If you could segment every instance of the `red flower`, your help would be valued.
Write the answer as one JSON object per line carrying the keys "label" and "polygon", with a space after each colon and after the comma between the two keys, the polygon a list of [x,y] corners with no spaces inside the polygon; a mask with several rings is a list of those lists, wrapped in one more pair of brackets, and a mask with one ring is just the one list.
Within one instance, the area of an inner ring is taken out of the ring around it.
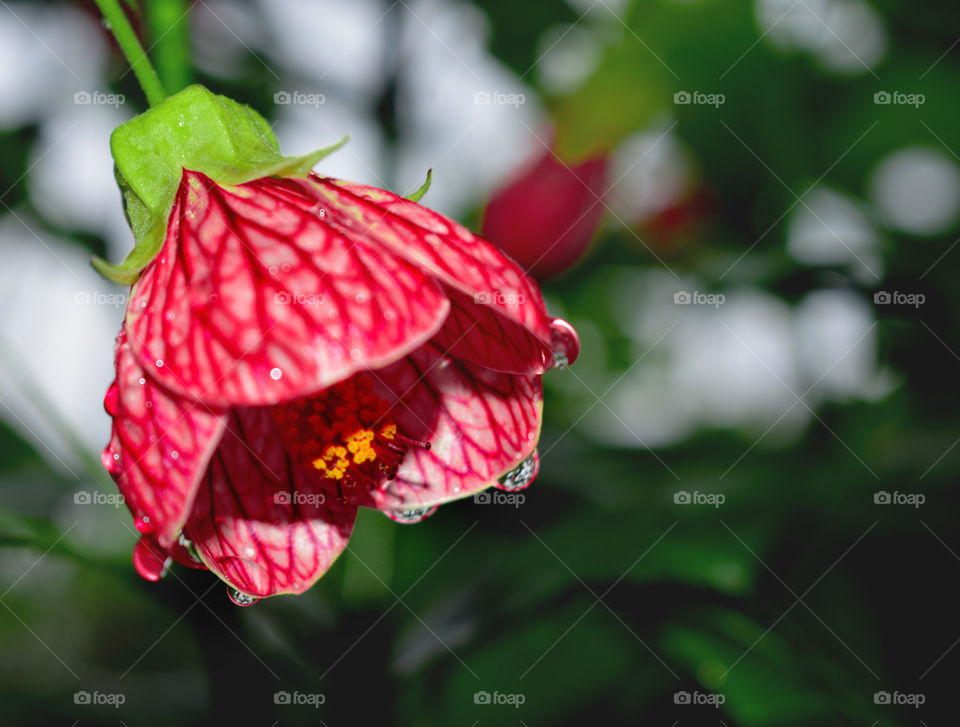
{"label": "red flower", "polygon": [[486,209],[483,224],[483,235],[514,259],[533,276],[542,279],[554,276],[570,267],[585,253],[603,218],[608,162],[606,155],[601,154],[572,165],[565,163],[552,150],[546,150],[539,158],[522,165],[514,177],[495,193]]}
{"label": "red flower", "polygon": [[542,407],[540,375],[554,365],[573,361],[579,345],[570,325],[547,316],[537,285],[494,247],[447,218],[384,190],[317,176],[264,177],[236,185],[221,184],[197,171],[183,171],[161,247],[134,285],[116,348],[116,378],[104,401],[114,424],[103,462],[121,489],[143,535],[134,555],[137,568],[147,578],[158,579],[170,558],[211,570],[238,592],[239,601],[286,592],[301,593],[323,574],[346,545],[359,506],[378,508],[400,520],[416,520],[439,504],[484,489],[508,474],[507,487],[523,486],[533,478]]}

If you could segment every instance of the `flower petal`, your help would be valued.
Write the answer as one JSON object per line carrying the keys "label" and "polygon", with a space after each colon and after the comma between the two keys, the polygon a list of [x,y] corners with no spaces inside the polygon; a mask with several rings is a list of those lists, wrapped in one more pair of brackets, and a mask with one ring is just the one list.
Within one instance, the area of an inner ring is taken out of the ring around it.
{"label": "flower petal", "polygon": [[356,506],[339,503],[318,484],[319,480],[292,464],[275,433],[272,419],[265,408],[234,409],[222,442],[211,461],[207,474],[199,489],[186,531],[203,563],[223,580],[245,594],[262,597],[284,593],[302,593],[323,575],[347,544],[356,514]]}
{"label": "flower petal", "polygon": [[391,414],[401,432],[410,437],[430,442],[430,449],[411,448],[393,480],[372,493],[373,506],[385,510],[403,510],[431,505],[467,496],[494,483],[499,476],[514,468],[534,451],[539,435],[542,405],[542,388],[539,376],[525,376],[492,371],[446,356],[434,344],[429,344],[389,367],[371,373],[385,397],[393,406]]}
{"label": "flower petal", "polygon": [[450,315],[432,342],[449,355],[497,371],[521,374],[540,374],[553,366],[553,352],[540,339],[530,335],[515,321],[492,312],[491,303],[481,299],[472,299],[452,289],[448,289],[447,294],[451,304]]}
{"label": "flower petal", "polygon": [[346,235],[377,243],[412,262],[447,285],[472,298],[482,296],[492,301],[490,309],[518,324],[546,344],[550,343],[549,320],[537,285],[520,267],[487,241],[446,217],[390,192],[363,185],[312,175],[308,180],[288,179],[282,181],[291,194],[313,199],[329,212],[329,222]]}
{"label": "flower petal", "polygon": [[434,335],[446,317],[449,305],[438,285],[413,264],[378,246],[363,244],[333,228],[313,205],[273,194],[271,189],[283,180],[268,178],[233,187],[221,187],[200,173],[185,171],[162,250],[133,289],[127,312],[127,328],[137,356],[151,375],[173,391],[219,406],[266,405],[313,393],[360,370],[392,363]]}
{"label": "flower petal", "polygon": [[170,394],[143,372],[126,338],[126,330],[121,330],[116,342],[116,378],[106,394],[105,407],[113,419],[111,440],[103,453],[103,464],[117,483],[135,519],[139,531],[148,533],[165,549],[172,547],[188,516],[198,484],[222,435],[225,423],[224,412]]}

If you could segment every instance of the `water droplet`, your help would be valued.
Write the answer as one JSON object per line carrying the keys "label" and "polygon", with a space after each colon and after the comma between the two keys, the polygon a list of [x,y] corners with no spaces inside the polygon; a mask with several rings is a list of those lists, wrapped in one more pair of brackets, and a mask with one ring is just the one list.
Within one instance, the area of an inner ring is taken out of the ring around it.
{"label": "water droplet", "polygon": [[166,315],[166,320],[170,321],[174,321],[176,317],[176,314],[172,312],[167,312]]}
{"label": "water droplet", "polygon": [[134,548],[133,555],[134,568],[140,576],[149,581],[157,581],[164,576],[171,562],[171,558],[165,553],[149,538],[143,537],[138,540]]}
{"label": "water droplet", "polygon": [[104,403],[104,407],[107,413],[112,417],[118,416],[119,408],[119,388],[116,384],[112,384],[109,388],[105,396]]}
{"label": "water droplet", "polygon": [[499,478],[496,487],[502,490],[515,492],[522,490],[530,486],[537,474],[539,469],[539,457],[536,449],[532,454],[512,470]]}
{"label": "water droplet", "polygon": [[162,359],[157,359],[156,361],[156,365],[158,368],[163,367],[164,363]]}
{"label": "water droplet", "polygon": [[111,474],[115,474],[118,469],[117,460],[119,459],[119,455],[112,453],[108,448],[101,453],[101,462],[103,467]]}
{"label": "water droplet", "polygon": [[170,454],[171,458],[175,460],[179,458],[179,452],[177,451],[172,451]]}
{"label": "water droplet", "polygon": [[147,305],[146,301],[142,301],[140,304],[141,309],[142,308],[146,308],[147,306]]}
{"label": "water droplet", "polygon": [[140,515],[135,518],[134,523],[135,526],[138,531],[143,534],[149,534],[153,529],[149,516],[145,515]]}
{"label": "water droplet", "polygon": [[385,511],[384,514],[392,520],[398,523],[405,524],[414,524],[420,522],[433,514],[437,511],[438,506],[429,506],[427,507],[417,508],[401,511]]}
{"label": "water droplet", "polygon": [[355,297],[355,299],[357,303],[361,304],[365,302],[367,297],[364,293],[358,293]]}
{"label": "water droplet", "polygon": [[139,378],[138,382],[141,386],[144,385],[145,385],[146,380],[144,377],[140,377],[142,378]]}
{"label": "water droplet", "polygon": [[563,368],[574,363],[579,354],[580,344],[578,335],[573,327],[563,319],[556,318],[550,323],[554,361],[555,368]]}
{"label": "water droplet", "polygon": [[272,380],[277,381],[282,377],[282,373],[281,369],[275,367],[271,370],[269,375]]}
{"label": "water droplet", "polygon": [[243,593],[229,586],[227,588],[228,597],[235,605],[243,607],[250,606],[258,602],[260,598]]}
{"label": "water droplet", "polygon": [[361,357],[361,353],[359,349],[352,349],[350,353],[351,358],[354,360],[359,360]]}

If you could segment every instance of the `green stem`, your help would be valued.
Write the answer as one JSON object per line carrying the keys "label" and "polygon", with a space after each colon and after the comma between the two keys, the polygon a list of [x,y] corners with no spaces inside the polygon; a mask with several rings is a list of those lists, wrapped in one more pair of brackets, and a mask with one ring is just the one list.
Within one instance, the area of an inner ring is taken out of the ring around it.
{"label": "green stem", "polygon": [[187,21],[188,8],[186,0],[149,0],[144,4],[147,33],[151,47],[151,53],[163,87],[171,94],[179,92],[192,82],[192,71],[189,61],[189,37]]}
{"label": "green stem", "polygon": [[137,36],[129,22],[118,0],[95,0],[137,78],[150,106],[154,106],[166,98],[166,93]]}

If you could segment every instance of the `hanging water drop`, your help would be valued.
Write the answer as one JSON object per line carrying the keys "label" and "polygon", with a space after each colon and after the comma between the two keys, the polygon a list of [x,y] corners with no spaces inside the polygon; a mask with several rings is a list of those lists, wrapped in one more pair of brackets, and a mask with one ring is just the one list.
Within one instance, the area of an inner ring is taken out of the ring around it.
{"label": "hanging water drop", "polygon": [[149,534],[153,529],[149,516],[145,515],[139,515],[134,519],[134,524],[137,531],[143,534]]}
{"label": "hanging water drop", "polygon": [[197,552],[194,543],[181,532],[178,536],[178,544],[193,562],[198,565],[202,565],[202,561]]}
{"label": "hanging water drop", "polygon": [[573,327],[566,321],[556,317],[550,324],[554,364],[554,368],[563,368],[573,363],[579,356],[580,344],[578,335]]}
{"label": "hanging water drop", "polygon": [[539,457],[536,449],[530,456],[521,462],[519,466],[499,478],[496,487],[502,490],[514,492],[522,490],[530,486],[538,473],[539,467]]}
{"label": "hanging water drop", "polygon": [[228,597],[235,605],[243,607],[250,606],[258,602],[260,598],[246,594],[229,586],[227,588]]}
{"label": "hanging water drop", "polygon": [[133,561],[134,567],[138,574],[146,580],[154,582],[160,580],[165,574],[172,560],[166,553],[162,552],[156,544],[148,538],[142,536],[135,545],[133,553]]}
{"label": "hanging water drop", "polygon": [[385,511],[384,514],[392,520],[398,523],[405,524],[413,524],[418,523],[435,513],[439,506],[429,506],[427,507],[417,508],[401,511]]}
{"label": "hanging water drop", "polygon": [[119,410],[119,388],[116,384],[112,384],[109,388],[105,396],[104,403],[104,407],[107,413],[112,417],[118,416]]}

